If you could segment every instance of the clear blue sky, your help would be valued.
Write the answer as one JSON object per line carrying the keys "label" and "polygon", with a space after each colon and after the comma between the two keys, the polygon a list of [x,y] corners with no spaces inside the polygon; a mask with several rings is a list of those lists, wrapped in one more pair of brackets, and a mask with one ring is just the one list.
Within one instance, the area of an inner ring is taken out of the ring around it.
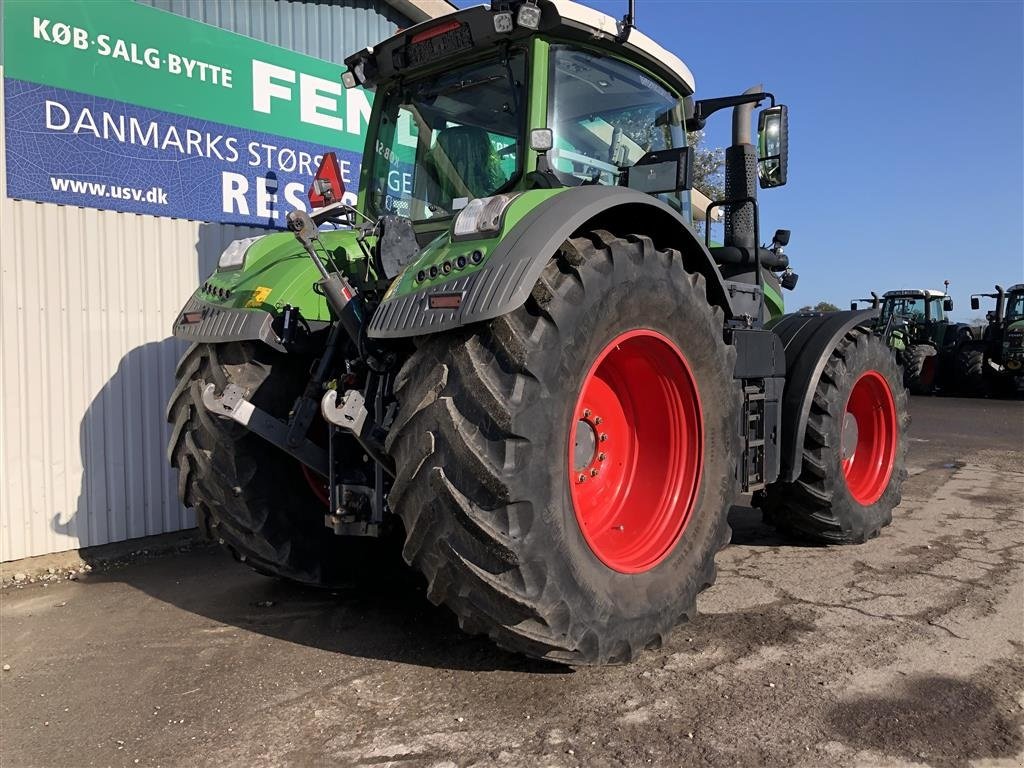
{"label": "clear blue sky", "polygon": [[[685,2],[681,0],[636,0],[638,28],[681,57],[695,75],[698,98],[734,94],[760,81],[790,108],[790,167],[787,187],[760,192],[763,239],[780,226],[793,230],[788,252],[801,280],[796,291],[787,295],[787,306],[795,308],[824,299],[845,308],[849,299],[896,287],[941,287],[948,278],[958,317],[972,317],[968,295],[1024,280],[1024,2]],[[721,112],[708,122],[708,147],[729,143],[730,117]],[[618,18],[625,12],[627,0],[588,0],[587,4]],[[457,0],[460,7],[481,4]]]}

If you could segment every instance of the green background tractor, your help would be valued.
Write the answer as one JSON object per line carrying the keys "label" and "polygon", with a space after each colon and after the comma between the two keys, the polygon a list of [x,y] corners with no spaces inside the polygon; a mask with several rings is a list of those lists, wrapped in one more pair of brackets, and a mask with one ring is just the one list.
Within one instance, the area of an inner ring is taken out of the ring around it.
{"label": "green background tractor", "polygon": [[966,346],[962,353],[964,369],[971,371],[971,383],[976,394],[1009,396],[1016,393],[1024,380],[1024,284],[1016,284],[1005,290],[997,284],[994,293],[971,295],[971,307],[975,310],[981,309],[981,297],[995,298],[995,309],[987,312],[987,323],[978,340]]}
{"label": "green background tractor", "polygon": [[[760,246],[757,191],[787,182],[788,111],[759,86],[735,96],[694,101],[694,78],[682,61],[634,28],[630,13],[621,22],[571,1],[501,1],[423,23],[349,57],[343,83],[375,91],[356,207],[344,206],[337,165],[327,153],[309,195],[315,210],[289,213],[290,231],[232,244],[173,324],[175,336],[194,342],[180,363],[167,415],[173,426],[168,457],[179,470],[179,492],[203,529],[256,570],[315,585],[332,585],[376,568],[382,554],[395,549],[426,579],[428,598],[453,610],[465,631],[488,635],[504,648],[569,664],[626,661],[694,614],[697,594],[715,581],[714,554],[729,541],[728,511],[739,494],[751,494],[773,524],[817,541],[852,544],[872,538],[890,521],[905,475],[906,394],[886,340],[869,330],[874,311],[784,315],[782,290],[796,284],[780,229],[769,247]],[[733,139],[726,158],[725,244],[713,248],[694,233],[690,207],[691,157],[685,134],[722,109],[733,109]],[[752,138],[753,109],[764,101],[756,140]]]}
{"label": "green background tractor", "polygon": [[974,338],[976,331],[964,323],[952,323],[946,315],[953,310],[953,302],[945,291],[926,289],[904,289],[885,292],[880,298],[873,293],[871,298],[851,301],[851,308],[855,310],[860,302],[867,302],[881,310],[875,324],[887,337],[893,349],[897,350],[903,369],[904,383],[912,394],[926,395],[941,390],[949,392],[970,389],[965,371],[961,369],[962,359],[961,352],[967,342]]}

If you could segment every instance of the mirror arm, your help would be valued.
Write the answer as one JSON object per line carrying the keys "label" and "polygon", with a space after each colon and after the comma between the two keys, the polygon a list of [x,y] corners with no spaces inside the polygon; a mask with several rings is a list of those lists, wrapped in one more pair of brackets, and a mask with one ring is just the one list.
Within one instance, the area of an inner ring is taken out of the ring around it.
{"label": "mirror arm", "polygon": [[761,91],[753,94],[742,94],[733,96],[699,100],[695,102],[693,116],[686,119],[685,127],[687,131],[694,131],[703,129],[708,118],[717,111],[728,108],[751,103],[758,105],[766,98],[770,98],[771,108],[776,106],[775,96],[770,92]]}

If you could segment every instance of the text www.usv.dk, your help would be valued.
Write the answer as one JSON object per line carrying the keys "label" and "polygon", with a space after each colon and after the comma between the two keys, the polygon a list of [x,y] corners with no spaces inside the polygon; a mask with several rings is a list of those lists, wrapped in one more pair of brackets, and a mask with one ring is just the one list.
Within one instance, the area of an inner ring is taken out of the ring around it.
{"label": "text www.usv.dk", "polygon": [[69,192],[129,201],[153,203],[160,205],[168,205],[168,195],[162,187],[154,187],[147,189],[141,189],[125,186],[110,186],[106,184],[56,177],[50,177],[51,188],[55,191]]}

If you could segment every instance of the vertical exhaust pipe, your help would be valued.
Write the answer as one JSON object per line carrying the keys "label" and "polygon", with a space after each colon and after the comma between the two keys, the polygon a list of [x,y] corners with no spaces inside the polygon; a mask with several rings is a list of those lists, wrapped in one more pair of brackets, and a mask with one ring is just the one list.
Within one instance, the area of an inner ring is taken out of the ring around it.
{"label": "vertical exhaust pipe", "polygon": [[995,287],[997,295],[996,312],[996,322],[1001,324],[1005,316],[1005,291],[1002,286],[996,285]]}
{"label": "vertical exhaust pipe", "polygon": [[[753,109],[755,105],[751,103],[734,107],[732,119],[732,143],[725,152],[725,195],[727,199],[756,197],[757,155],[751,138]],[[754,206],[748,202],[741,205],[726,207],[724,226],[724,245],[755,250],[757,246],[754,222]],[[763,93],[763,85],[759,84],[747,89],[744,94]]]}

